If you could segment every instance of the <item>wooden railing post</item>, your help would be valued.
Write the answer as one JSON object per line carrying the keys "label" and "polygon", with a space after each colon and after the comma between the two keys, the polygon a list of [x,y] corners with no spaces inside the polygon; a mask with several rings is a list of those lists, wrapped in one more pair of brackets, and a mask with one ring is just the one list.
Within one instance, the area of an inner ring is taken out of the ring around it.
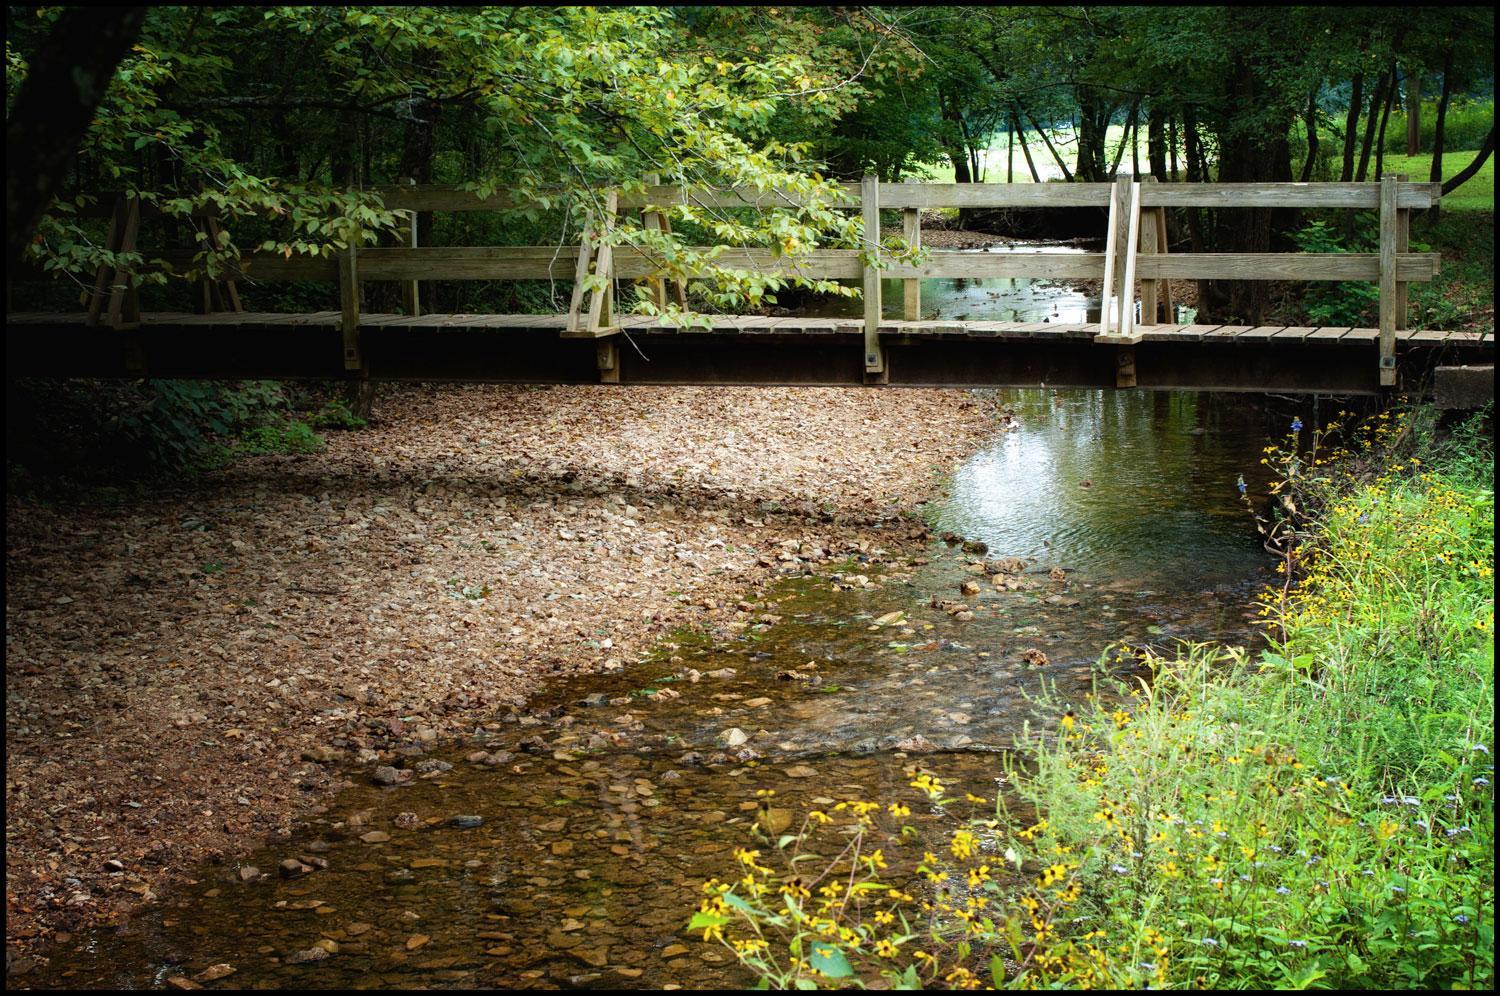
{"label": "wooden railing post", "polygon": [[357,231],[351,236],[349,246],[340,253],[338,262],[341,314],[341,328],[344,356],[344,368],[348,371],[360,371],[363,367],[359,340],[360,296],[357,262],[357,246],[359,235]]}
{"label": "wooden railing post", "polygon": [[[408,317],[416,317],[421,315],[419,284],[415,279],[401,282],[402,309]],[[418,211],[412,210],[407,212],[407,224],[403,230],[399,232],[402,241],[407,248],[418,249],[419,239]],[[402,186],[415,187],[415,179],[408,177],[402,177],[397,181]]]}
{"label": "wooden railing post", "polygon": [[1107,219],[1103,281],[1101,292],[1100,335],[1110,336],[1113,323],[1111,316],[1111,304],[1117,282],[1119,234],[1119,221],[1123,208],[1121,204],[1121,179],[1111,187]]}
{"label": "wooden railing post", "polygon": [[1396,382],[1395,341],[1397,306],[1397,292],[1398,182],[1394,175],[1387,175],[1380,178],[1379,252],[1380,270],[1379,308],[1379,382],[1381,386],[1394,386]]}
{"label": "wooden railing post", "polygon": [[[1140,325],[1155,325],[1159,323],[1160,296],[1159,291],[1162,281],[1153,279],[1142,279],[1141,284],[1141,306]],[[1139,252],[1143,255],[1155,255],[1159,250],[1159,235],[1165,235],[1160,231],[1157,221],[1157,212],[1161,209],[1151,209],[1150,216],[1142,225],[1140,232],[1140,243]],[[1139,178],[1141,183],[1152,183],[1156,181],[1155,177],[1149,173]],[[1168,324],[1172,320],[1169,313]]]}
{"label": "wooden railing post", "polygon": [[863,265],[864,330],[864,358],[866,374],[880,374],[885,372],[885,360],[879,338],[879,328],[882,312],[880,271],[871,263],[879,261],[880,234],[879,187],[877,176],[865,175],[861,182],[861,200],[864,250],[868,258]]}
{"label": "wooden railing post", "polygon": [[602,221],[598,228],[602,239],[594,258],[594,275],[604,279],[604,286],[592,294],[584,331],[596,334],[601,328],[612,324],[613,275],[612,260],[612,246],[602,237],[613,228],[615,215],[618,209],[618,191],[611,190],[606,194]]}
{"label": "wooden railing post", "polygon": [[1127,207],[1128,215],[1126,229],[1123,274],[1121,289],[1121,336],[1128,337],[1135,335],[1135,286],[1137,251],[1140,229],[1140,183],[1125,179],[1128,195]]}
{"label": "wooden railing post", "polygon": [[[903,281],[903,316],[906,321],[919,321],[921,316],[920,295],[920,278],[910,278]],[[903,213],[903,237],[912,251],[921,247],[921,213],[919,208],[904,208]]]}
{"label": "wooden railing post", "polygon": [[[1407,281],[1398,280],[1396,286],[1396,299],[1395,318],[1397,331],[1409,328],[1409,286]],[[1395,251],[1399,254],[1409,252],[1411,209],[1406,207],[1400,207],[1398,202]],[[1409,179],[1406,174],[1397,174],[1396,180],[1399,185]]]}

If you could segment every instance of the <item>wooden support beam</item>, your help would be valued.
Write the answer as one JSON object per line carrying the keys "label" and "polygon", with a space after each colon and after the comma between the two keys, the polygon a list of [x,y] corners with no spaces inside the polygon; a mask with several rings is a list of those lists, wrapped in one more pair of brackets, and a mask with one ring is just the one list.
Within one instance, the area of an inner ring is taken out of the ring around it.
{"label": "wooden support beam", "polygon": [[1110,335],[1114,326],[1112,319],[1112,300],[1116,285],[1116,273],[1118,258],[1118,243],[1119,219],[1121,211],[1119,194],[1120,188],[1118,183],[1112,186],[1107,221],[1103,284],[1101,294],[1100,331],[1102,335]]}
{"label": "wooden support beam", "polygon": [[596,364],[600,373],[600,383],[609,384],[620,384],[619,346],[617,337],[599,340],[596,347]]}
{"label": "wooden support beam", "polygon": [[583,324],[582,308],[585,292],[585,282],[588,276],[591,256],[593,218],[591,214],[585,216],[574,273],[574,281],[565,332],[580,334],[584,331]]}
{"label": "wooden support beam", "polygon": [[[1161,280],[1143,279],[1141,283],[1141,292],[1140,323],[1144,325],[1162,324],[1158,315]],[[1162,209],[1150,209],[1148,216],[1144,219],[1140,232],[1139,253],[1144,256],[1156,254],[1159,250],[1156,212]],[[1156,178],[1149,173],[1139,178],[1140,183],[1156,183]],[[1167,321],[1171,321],[1170,312]]]}
{"label": "wooden support beam", "polygon": [[1126,344],[1118,347],[1117,354],[1116,382],[1115,387],[1124,389],[1135,388],[1137,384],[1136,351],[1134,344]]}
{"label": "wooden support beam", "polygon": [[[104,310],[106,294],[110,286],[112,268],[102,264],[97,270],[95,285],[89,301],[88,325],[97,325]],[[124,197],[118,197],[114,204],[104,246],[107,251],[118,252],[119,240],[124,228],[128,212]]]}
{"label": "wooden support beam", "polygon": [[1380,180],[1380,230],[1379,365],[1379,382],[1382,387],[1395,386],[1397,374],[1395,354],[1396,330],[1397,290],[1398,183],[1395,176],[1385,176]]}
{"label": "wooden support beam", "polygon": [[605,196],[602,221],[599,226],[600,243],[595,254],[593,275],[605,281],[603,287],[593,292],[590,298],[589,308],[583,331],[594,335],[602,328],[611,326],[613,322],[612,306],[613,290],[612,247],[604,237],[613,229],[615,215],[618,209],[618,193],[611,189]]}
{"label": "wooden support beam", "polygon": [[357,259],[358,233],[351,237],[350,245],[339,256],[340,322],[343,349],[344,367],[345,371],[359,371],[363,366],[359,340],[360,292]]}
{"label": "wooden support beam", "polygon": [[[140,316],[137,290],[131,285],[124,270],[116,266],[111,279],[109,301],[105,315],[105,323],[116,328],[129,328],[139,324]],[[124,221],[120,231],[117,252],[123,253],[135,250],[140,220],[140,204],[137,198],[128,198],[125,203]]]}
{"label": "wooden support beam", "polygon": [[[1398,331],[1409,327],[1409,283],[1400,279],[1399,264],[1400,256],[1409,250],[1410,234],[1411,208],[1399,206],[1398,200],[1396,239],[1395,249],[1398,260],[1398,277],[1396,288],[1395,320]],[[1398,184],[1407,181],[1408,177],[1404,174],[1397,174],[1396,179]]]}
{"label": "wooden support beam", "polygon": [[1141,213],[1140,196],[1141,184],[1127,179],[1128,203],[1128,216],[1123,280],[1121,286],[1121,335],[1127,338],[1134,337],[1136,324],[1135,297],[1136,264],[1140,231],[1140,219]]}
{"label": "wooden support beam", "polygon": [[880,217],[879,184],[876,176],[866,175],[861,181],[861,200],[863,227],[863,249],[868,258],[863,267],[864,329],[864,368],[867,375],[885,372],[885,358],[880,344],[879,331],[882,310],[881,293],[881,272],[871,263],[878,263],[880,256]]}
{"label": "wooden support beam", "polygon": [[[419,284],[416,279],[400,281],[402,309],[407,316],[416,317],[422,314],[421,308]],[[406,226],[398,230],[403,244],[406,248],[415,249],[419,246],[418,212],[414,210],[406,211]],[[402,177],[399,182],[403,187],[415,187],[415,180],[408,177]]]}
{"label": "wooden support beam", "polygon": [[[920,288],[920,278],[906,278],[903,283],[903,315],[906,321],[918,321],[921,317]],[[921,232],[920,209],[907,207],[903,212],[903,237],[911,249],[921,248]]]}
{"label": "wooden support beam", "polygon": [[[1157,234],[1158,254],[1164,255],[1170,252],[1167,220],[1165,207],[1151,208]],[[1172,298],[1170,279],[1161,279],[1156,282],[1164,308],[1163,322],[1169,324],[1176,323],[1177,317]]]}

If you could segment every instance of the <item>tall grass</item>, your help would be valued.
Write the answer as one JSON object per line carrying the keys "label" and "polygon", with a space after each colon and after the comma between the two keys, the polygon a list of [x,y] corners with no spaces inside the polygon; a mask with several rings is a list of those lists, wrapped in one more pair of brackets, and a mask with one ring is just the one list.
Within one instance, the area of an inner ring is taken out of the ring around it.
{"label": "tall grass", "polygon": [[[1043,731],[1024,738],[1029,764],[1007,772],[1016,792],[989,822],[965,822],[917,863],[920,890],[858,856],[874,850],[880,804],[854,802],[846,823],[822,816],[846,841],[847,864],[778,874],[755,855],[741,881],[712,885],[693,926],[724,940],[769,983],[804,987],[853,984],[1037,987],[1474,988],[1493,985],[1493,446],[1476,422],[1440,445],[1431,436],[1428,414],[1379,416],[1350,447],[1323,437],[1310,456],[1295,438],[1268,448],[1266,461],[1282,470],[1279,534],[1300,537],[1287,577],[1264,596],[1263,613],[1275,636],[1263,653],[1195,645],[1169,656],[1118,651],[1151,667],[1152,680],[1122,683],[1082,702],[1048,701]],[[898,853],[909,833],[880,831],[886,854]],[[944,805],[942,786],[921,775],[912,785]],[[798,881],[832,882],[814,897]],[[778,842],[802,850],[807,831]],[[1015,804],[1041,818],[1010,819]]]}

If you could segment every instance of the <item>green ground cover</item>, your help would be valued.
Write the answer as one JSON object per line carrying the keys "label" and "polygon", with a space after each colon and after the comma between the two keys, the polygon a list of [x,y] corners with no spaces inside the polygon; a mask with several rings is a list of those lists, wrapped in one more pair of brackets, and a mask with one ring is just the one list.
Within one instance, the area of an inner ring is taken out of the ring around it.
{"label": "green ground cover", "polygon": [[[1494,513],[1492,437],[1478,419],[1438,442],[1429,410],[1378,415],[1345,444],[1336,428],[1309,454],[1297,434],[1267,449],[1266,462],[1282,471],[1279,533],[1303,536],[1286,579],[1263,595],[1263,612],[1275,636],[1263,652],[1197,646],[1164,656],[1123,648],[1114,657],[1144,661],[1153,679],[1122,682],[1095,698],[1043,702],[1044,723],[1021,740],[1027,763],[1008,766],[1013,793],[990,820],[964,821],[947,841],[918,841],[900,823],[907,805],[951,805],[940,783],[921,775],[911,785],[929,798],[846,803],[810,818],[803,830],[744,852],[728,883],[713,882],[691,926],[723,941],[769,984],[811,988],[857,984],[1093,988],[1487,988],[1493,986]],[[922,889],[883,882],[884,868],[919,849]],[[776,868],[789,847],[838,858]]]}

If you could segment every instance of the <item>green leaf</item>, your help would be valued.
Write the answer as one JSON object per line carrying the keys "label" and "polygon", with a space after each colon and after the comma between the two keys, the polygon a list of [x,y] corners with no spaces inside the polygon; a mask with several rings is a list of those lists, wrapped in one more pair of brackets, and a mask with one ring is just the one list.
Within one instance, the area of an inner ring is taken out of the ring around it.
{"label": "green leaf", "polygon": [[809,963],[814,970],[831,979],[846,978],[854,973],[842,950],[835,946],[821,942],[813,942],[810,949]]}

